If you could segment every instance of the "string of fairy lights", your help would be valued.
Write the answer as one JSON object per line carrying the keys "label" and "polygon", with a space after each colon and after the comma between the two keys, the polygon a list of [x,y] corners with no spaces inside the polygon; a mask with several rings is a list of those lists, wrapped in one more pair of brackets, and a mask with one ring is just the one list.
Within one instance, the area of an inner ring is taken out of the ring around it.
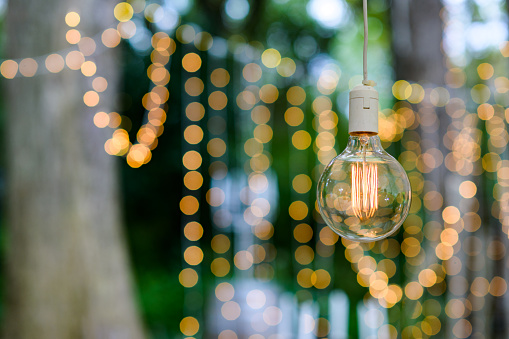
{"label": "string of fairy lights", "polygon": [[[191,219],[185,218],[181,220],[184,236],[182,237],[183,265],[181,284],[185,287],[184,300],[184,317],[180,324],[181,332],[187,336],[195,335],[200,329],[200,323],[203,323],[201,311],[203,303],[201,296],[203,294],[202,275],[204,255],[200,240],[204,231],[200,221],[200,198],[203,187],[203,174],[205,163],[200,154],[201,145],[204,141],[204,134],[201,124],[206,112],[199,102],[204,88],[200,75],[202,71],[202,61],[195,48],[185,43],[185,37],[190,35],[189,28],[182,27],[177,33],[177,38],[181,43],[180,50],[182,63],[181,76],[181,81],[184,85],[185,91],[181,92],[182,107],[186,107],[182,112],[182,128],[183,134],[182,155],[191,154],[200,158],[200,164],[190,168],[184,165],[184,189],[182,202],[186,199],[192,202],[193,210],[188,214]],[[209,191],[206,196],[209,204],[217,206],[222,201],[213,202]],[[191,278],[182,276],[185,269]]]}
{"label": "string of fairy lights", "polygon": [[[207,147],[209,152],[214,149],[221,148],[221,152],[217,152],[209,166],[209,172],[212,179],[210,197],[220,197],[219,201],[225,200],[228,192],[229,156],[228,143],[228,117],[226,109],[228,103],[227,92],[232,86],[230,73],[225,68],[226,61],[222,58],[209,58],[209,83],[206,100],[208,104],[207,113],[208,119],[209,143]],[[211,244],[214,255],[211,264],[211,271],[215,278],[214,294],[219,310],[217,316],[226,319],[236,319],[239,306],[234,300],[235,288],[228,280],[231,275],[234,249],[232,241],[233,221],[234,217],[231,212],[232,201],[225,201],[219,205],[209,197],[208,201],[211,206],[213,233]],[[216,330],[224,336],[235,329],[227,329],[223,328]],[[219,319],[214,319],[215,323]]]}
{"label": "string of fairy lights", "polygon": [[[267,63],[267,53],[264,57],[267,64],[264,68],[257,63],[249,63],[242,68],[242,91],[236,96],[236,102],[242,113],[243,134],[244,154],[241,158],[244,163],[244,171],[247,175],[247,186],[242,189],[241,196],[245,209],[243,219],[250,229],[253,236],[247,236],[241,232],[238,232],[239,239],[237,241],[241,247],[247,247],[245,254],[248,260],[248,266],[253,265],[253,272],[249,275],[263,281],[269,281],[273,279],[275,270],[273,266],[276,252],[274,246],[271,241],[274,231],[272,223],[274,214],[275,183],[272,176],[272,160],[271,147],[273,139],[273,131],[272,127],[274,112],[273,103],[279,98],[279,90],[274,86],[263,85],[266,78],[271,77],[271,70],[277,67],[276,63]],[[267,299],[263,291],[257,293]],[[249,242],[242,244],[248,238],[253,238]],[[239,265],[235,265],[240,269]]]}
{"label": "string of fairy lights", "polygon": [[[289,209],[289,214],[292,221],[293,235],[294,239],[292,248],[297,272],[296,281],[299,287],[304,288],[304,292],[300,291],[300,294],[305,293],[309,299],[309,293],[307,290],[312,287],[311,278],[312,270],[310,266],[314,258],[314,252],[311,245],[313,237],[313,230],[309,223],[308,211],[309,210],[307,201],[303,201],[301,197],[310,191],[312,184],[311,180],[307,175],[307,155],[303,148],[305,146],[309,147],[307,140],[311,139],[305,130],[298,130],[306,125],[305,115],[300,106],[304,104],[306,97],[306,92],[302,87],[296,86],[289,88],[286,94],[286,99],[291,106],[284,113],[285,122],[287,123],[289,132],[288,134],[289,142],[292,146],[289,151],[289,159],[293,159],[295,166],[289,167],[289,176],[292,188],[291,203]],[[306,138],[306,143],[302,145],[296,140]]]}
{"label": "string of fairy lights", "polygon": [[[97,112],[93,118],[95,126],[114,130],[104,146],[108,154],[125,157],[129,166],[137,168],[149,162],[163,132],[168,109],[170,75],[168,66],[172,58],[182,63],[183,134],[182,165],[184,186],[181,198],[183,263],[178,279],[186,292],[185,314],[180,323],[181,333],[188,338],[201,335],[205,321],[197,295],[203,294],[203,275],[210,270],[216,280],[214,294],[220,305],[219,316],[228,321],[237,320],[242,310],[235,298],[237,291],[229,278],[246,272],[261,281],[271,281],[275,278],[276,249],[271,240],[276,229],[273,223],[277,204],[267,192],[276,191],[271,147],[274,134],[275,103],[285,101],[284,117],[289,133],[289,157],[298,164],[289,168],[291,194],[288,209],[293,235],[293,261],[297,294],[303,299],[313,298],[315,291],[332,289],[334,275],[332,262],[339,237],[319,220],[312,191],[318,175],[326,164],[336,155],[335,142],[339,128],[333,100],[342,72],[336,65],[323,69],[312,91],[292,85],[283,96],[278,80],[292,78],[300,66],[291,58],[283,57],[276,49],[257,46],[259,53],[240,48],[232,54],[249,54],[251,60],[241,65],[242,87],[233,82],[238,72],[227,70],[226,55],[219,56],[211,51],[218,38],[184,23],[175,30],[175,39],[161,31],[152,34],[152,49],[147,75],[151,82],[150,89],[142,98],[147,117],[136,133],[136,142],[130,142],[128,131],[121,127],[125,117],[115,112]],[[424,87],[420,84],[398,81],[393,84],[394,106],[380,112],[380,137],[385,148],[395,143],[401,145],[399,160],[407,172],[412,186],[413,200],[409,216],[402,228],[402,243],[393,238],[366,244],[341,239],[345,256],[357,276],[357,283],[367,289],[366,300],[373,299],[390,313],[376,311],[377,321],[360,320],[380,332],[407,338],[439,335],[447,325],[457,338],[468,338],[477,326],[474,314],[478,315],[489,301],[487,296],[501,297],[507,292],[507,282],[501,272],[486,272],[482,260],[501,261],[507,251],[509,228],[509,160],[507,156],[509,109],[505,97],[509,89],[509,79],[488,62],[480,63],[470,92],[464,95],[469,80],[464,70],[450,62],[445,77],[446,87]],[[81,18],[75,11],[66,15],[68,50],[43,56],[3,61],[0,66],[0,74],[7,79],[60,72],[66,69],[78,71],[91,80],[91,89],[83,95],[84,106],[98,107],[101,95],[108,87],[107,78],[96,76],[97,66],[91,58],[135,35],[136,29],[132,17],[140,12],[153,21],[154,4],[146,3],[144,8],[135,8],[129,2],[121,2],[113,9],[118,26],[107,29],[96,37],[83,37],[78,29]],[[234,156],[229,148],[228,120],[229,108],[244,115],[241,134],[244,183],[235,177],[230,161]],[[277,307],[253,303],[253,295],[266,301],[264,292],[256,290],[250,299],[268,327],[280,324],[271,315],[282,313]],[[204,194],[211,212],[213,238],[210,244],[204,244],[200,197]],[[445,168],[457,183],[456,192],[438,187],[431,179]],[[327,337],[330,326],[325,313],[312,320],[311,330],[319,337]],[[254,239],[244,247],[235,236],[239,221],[246,226]],[[401,308],[409,318],[404,324],[391,320],[391,312]],[[504,237],[483,233],[480,226],[492,223]],[[438,133],[442,109],[450,120],[443,136]],[[236,338],[235,328],[220,328],[218,338]],[[481,209],[480,186],[487,180],[490,190]],[[313,152],[316,163],[309,176],[308,152]],[[501,57],[509,58],[509,42],[500,46]],[[209,245],[214,255],[209,261],[204,257],[204,248]],[[231,197],[231,185],[240,187],[240,197]],[[234,102],[228,102],[228,96],[239,87]],[[205,188],[207,175],[210,179],[210,189]],[[405,274],[409,282],[397,277]],[[307,93],[315,91],[314,99]]]}

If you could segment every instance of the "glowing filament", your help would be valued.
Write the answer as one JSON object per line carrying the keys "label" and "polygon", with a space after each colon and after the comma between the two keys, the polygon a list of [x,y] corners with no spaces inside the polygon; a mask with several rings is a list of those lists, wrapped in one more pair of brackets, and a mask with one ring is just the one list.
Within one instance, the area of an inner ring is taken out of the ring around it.
{"label": "glowing filament", "polygon": [[352,165],[352,190],[351,194],[352,202],[352,208],[355,215],[358,218],[362,221],[373,217],[378,208],[378,173],[376,164],[368,164],[364,161],[361,166],[360,162]]}

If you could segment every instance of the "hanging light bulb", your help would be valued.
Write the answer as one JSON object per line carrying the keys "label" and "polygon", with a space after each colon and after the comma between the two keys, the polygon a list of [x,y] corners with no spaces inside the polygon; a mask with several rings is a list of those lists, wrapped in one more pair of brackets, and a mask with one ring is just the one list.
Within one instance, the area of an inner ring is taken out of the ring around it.
{"label": "hanging light bulb", "polygon": [[350,136],[345,150],[327,165],[319,180],[317,188],[317,200],[320,212],[327,225],[335,232],[341,236],[350,240],[366,242],[380,240],[392,234],[402,225],[408,214],[411,201],[411,189],[407,174],[401,165],[382,148],[378,132],[378,92],[373,88],[374,82],[367,79],[367,0],[364,0],[364,22],[365,26],[364,43],[364,79],[363,84],[355,87],[350,93],[349,122],[349,132]]}

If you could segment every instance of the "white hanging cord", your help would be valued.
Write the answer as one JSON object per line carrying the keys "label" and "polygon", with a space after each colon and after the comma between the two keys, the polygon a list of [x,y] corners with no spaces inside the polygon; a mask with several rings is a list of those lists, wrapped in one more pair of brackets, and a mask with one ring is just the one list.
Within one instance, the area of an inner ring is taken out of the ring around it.
{"label": "white hanging cord", "polygon": [[363,0],[363,7],[364,29],[364,37],[363,58],[363,79],[362,83],[365,85],[371,86],[375,86],[377,84],[373,81],[369,80],[368,79],[367,60],[368,38],[369,34],[368,29],[368,17],[367,4],[367,0]]}
{"label": "white hanging cord", "polygon": [[368,20],[367,11],[367,0],[363,0],[363,6],[364,26],[364,38],[363,59],[363,67],[364,81],[368,81],[367,60],[368,37],[369,32],[368,31],[368,23],[367,18]]}

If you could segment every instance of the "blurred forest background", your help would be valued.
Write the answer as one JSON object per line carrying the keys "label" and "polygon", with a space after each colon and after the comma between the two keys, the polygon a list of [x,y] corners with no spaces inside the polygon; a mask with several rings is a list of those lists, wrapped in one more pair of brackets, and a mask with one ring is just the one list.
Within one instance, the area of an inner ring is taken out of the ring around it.
{"label": "blurred forest background", "polygon": [[368,59],[370,78],[376,81],[380,97],[380,137],[386,150],[399,160],[409,175],[413,193],[410,215],[398,233],[388,239],[366,245],[340,239],[322,221],[316,208],[316,183],[325,165],[347,145],[349,90],[362,81],[362,0],[146,0],[115,1],[14,0],[0,3],[3,16],[2,129],[6,146],[2,163],[2,247],[4,301],[1,305],[2,338],[250,338],[508,338],[509,316],[507,299],[509,207],[509,151],[508,4],[501,0],[368,0],[370,33]]}

